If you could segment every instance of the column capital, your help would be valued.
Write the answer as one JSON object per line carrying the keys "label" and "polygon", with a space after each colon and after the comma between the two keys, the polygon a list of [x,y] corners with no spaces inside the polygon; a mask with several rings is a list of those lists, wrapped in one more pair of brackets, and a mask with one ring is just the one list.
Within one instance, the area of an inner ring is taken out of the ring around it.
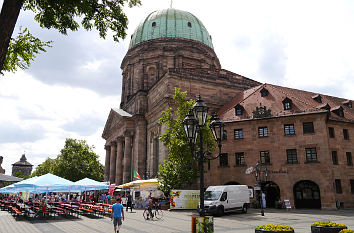
{"label": "column capital", "polygon": [[107,150],[111,149],[110,148],[110,145],[104,145],[104,149]]}
{"label": "column capital", "polygon": [[110,144],[110,146],[116,146],[117,144],[117,142],[115,141],[111,141]]}
{"label": "column capital", "polygon": [[127,130],[125,132],[124,130],[123,136],[126,137],[130,137],[134,135],[134,132]]}
{"label": "column capital", "polygon": [[122,136],[120,136],[116,138],[117,143],[125,142],[124,141],[124,137]]}

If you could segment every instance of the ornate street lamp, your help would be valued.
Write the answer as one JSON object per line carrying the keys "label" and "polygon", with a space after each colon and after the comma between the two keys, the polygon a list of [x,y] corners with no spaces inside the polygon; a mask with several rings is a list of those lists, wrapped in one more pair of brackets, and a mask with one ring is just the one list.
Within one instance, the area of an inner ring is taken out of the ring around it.
{"label": "ornate street lamp", "polygon": [[[204,153],[203,148],[203,138],[202,127],[206,124],[208,109],[209,109],[199,95],[198,99],[195,104],[186,117],[183,122],[185,132],[189,142],[192,155],[193,155],[194,159],[198,161],[199,168],[200,172],[200,216],[205,216],[204,203],[204,168],[203,161],[208,160],[215,159],[220,156],[221,150],[221,142],[224,129],[224,125],[217,116],[216,113],[213,117],[211,122],[210,127],[213,133],[214,137],[218,144],[219,150],[219,154],[213,156],[208,152]],[[195,153],[194,149],[197,143],[197,138],[199,135],[199,152]]]}

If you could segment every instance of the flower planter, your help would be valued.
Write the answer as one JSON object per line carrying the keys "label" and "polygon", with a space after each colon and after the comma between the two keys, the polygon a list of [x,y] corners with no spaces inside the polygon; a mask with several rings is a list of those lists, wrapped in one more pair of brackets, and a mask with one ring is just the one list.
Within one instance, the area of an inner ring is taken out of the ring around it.
{"label": "flower planter", "polygon": [[255,233],[294,233],[294,230],[288,231],[270,231],[259,229],[255,229]]}
{"label": "flower planter", "polygon": [[311,226],[311,233],[339,233],[341,230],[346,229],[348,228],[346,227],[331,227],[315,226]]}

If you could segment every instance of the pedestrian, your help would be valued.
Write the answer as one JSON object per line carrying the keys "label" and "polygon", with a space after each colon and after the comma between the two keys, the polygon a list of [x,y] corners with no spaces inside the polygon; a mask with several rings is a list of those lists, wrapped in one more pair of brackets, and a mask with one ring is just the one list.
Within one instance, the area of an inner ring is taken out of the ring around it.
{"label": "pedestrian", "polygon": [[111,196],[109,194],[106,196],[107,200],[107,204],[111,204]]}
{"label": "pedestrian", "polygon": [[[113,206],[112,204],[111,220],[113,220],[114,230],[115,233],[119,233],[120,228],[122,224],[122,219],[124,222],[124,212],[123,205],[119,202],[121,202],[120,199],[116,199],[116,202]],[[117,228],[117,224],[118,226],[118,231]]]}
{"label": "pedestrian", "polygon": [[130,208],[132,213],[132,195],[129,193],[128,192],[127,198],[126,211],[128,211],[129,206]]}

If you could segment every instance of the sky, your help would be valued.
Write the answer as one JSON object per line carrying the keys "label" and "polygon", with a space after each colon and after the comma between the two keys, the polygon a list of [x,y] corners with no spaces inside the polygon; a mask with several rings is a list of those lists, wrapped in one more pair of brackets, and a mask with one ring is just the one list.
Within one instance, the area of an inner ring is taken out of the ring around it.
{"label": "sky", "polygon": [[[6,174],[11,174],[12,164],[18,161],[23,153],[35,167],[47,158],[55,158],[63,147],[66,138],[72,138],[86,140],[88,144],[95,147],[94,151],[99,155],[101,163],[104,164],[104,141],[101,136],[111,108],[119,107],[121,91],[121,75],[120,64],[128,49],[130,36],[141,21],[152,11],[168,8],[171,0],[142,0],[143,6],[131,8],[124,8],[129,20],[127,39],[115,43],[110,35],[105,40],[99,37],[97,31],[85,31],[69,32],[66,37],[54,30],[41,29],[34,19],[34,13],[22,10],[16,25],[16,32],[20,26],[28,28],[32,34],[44,41],[53,41],[53,47],[38,56],[29,69],[12,73],[6,73],[0,77],[0,155],[4,157],[2,167],[6,170]],[[354,100],[354,1],[300,0],[296,1],[284,0],[247,0],[173,0],[173,8],[190,12],[200,19],[212,37],[214,48],[223,68],[263,83],[269,83]]]}

